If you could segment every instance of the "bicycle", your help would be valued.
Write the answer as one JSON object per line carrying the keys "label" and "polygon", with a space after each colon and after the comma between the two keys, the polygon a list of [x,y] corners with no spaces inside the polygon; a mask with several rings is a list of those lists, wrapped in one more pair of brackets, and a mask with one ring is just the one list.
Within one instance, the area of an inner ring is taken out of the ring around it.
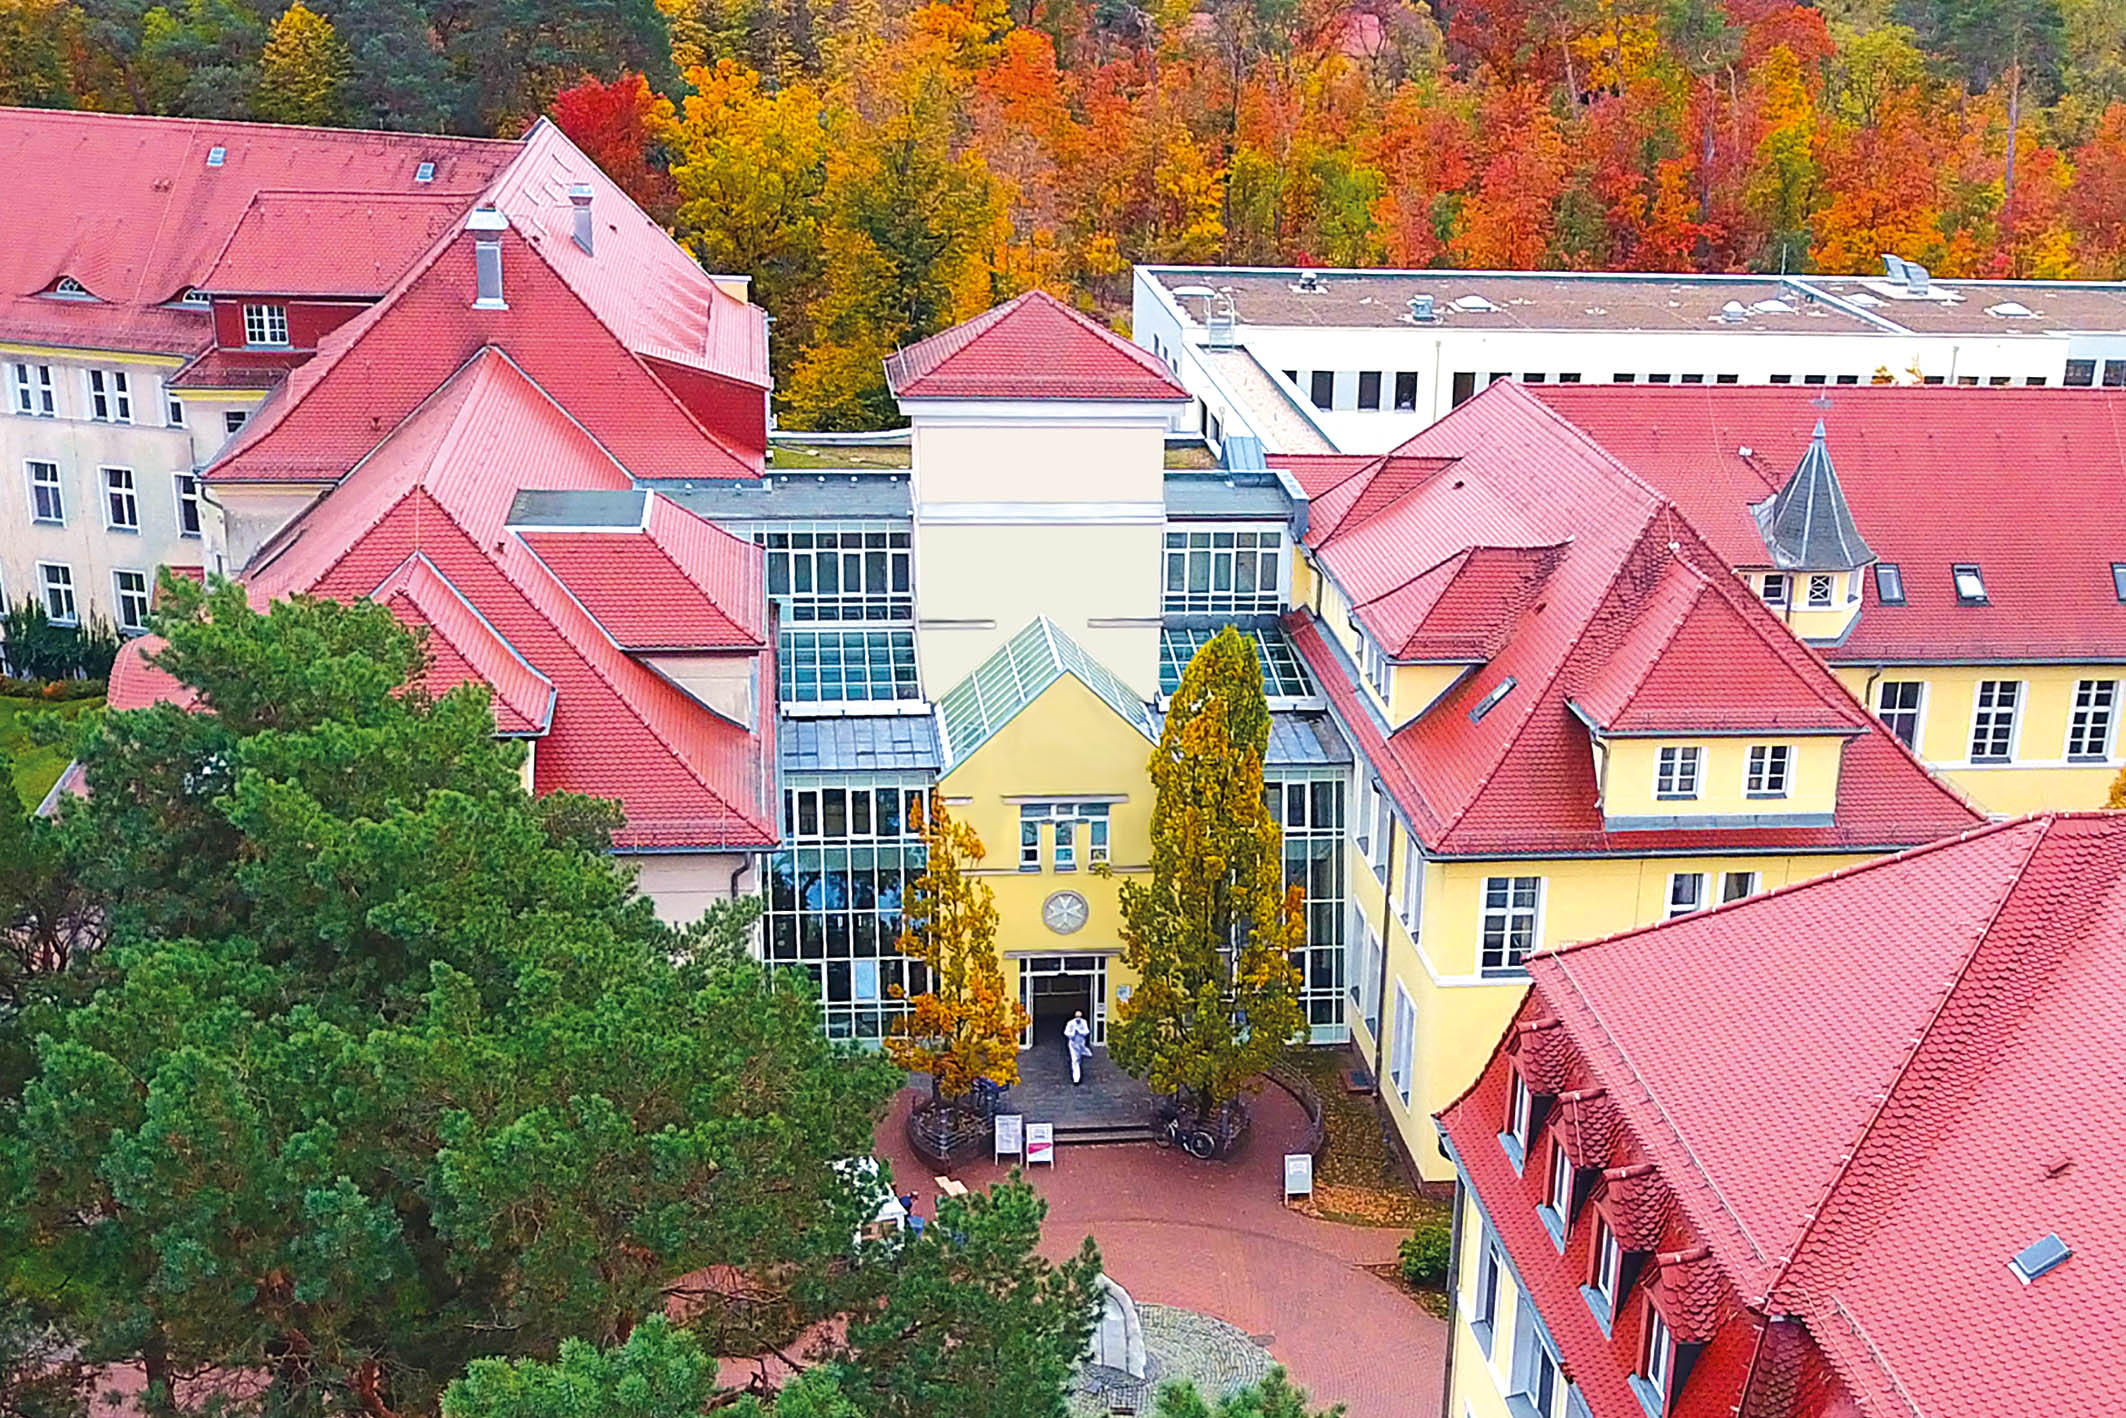
{"label": "bicycle", "polygon": [[1162,1148],[1180,1147],[1196,1160],[1210,1160],[1218,1151],[1218,1140],[1215,1134],[1192,1121],[1185,1121],[1179,1109],[1171,1105],[1161,1109],[1162,1121],[1153,1138]]}

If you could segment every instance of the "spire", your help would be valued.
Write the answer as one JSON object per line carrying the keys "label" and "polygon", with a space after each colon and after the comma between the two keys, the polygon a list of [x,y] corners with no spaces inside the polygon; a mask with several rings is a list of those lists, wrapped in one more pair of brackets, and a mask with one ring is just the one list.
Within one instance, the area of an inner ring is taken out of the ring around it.
{"label": "spire", "polygon": [[1776,494],[1751,508],[1773,565],[1781,570],[1854,571],[1877,560],[1875,555],[1860,536],[1827,451],[1825,426],[1819,418],[1809,444],[1792,476]]}

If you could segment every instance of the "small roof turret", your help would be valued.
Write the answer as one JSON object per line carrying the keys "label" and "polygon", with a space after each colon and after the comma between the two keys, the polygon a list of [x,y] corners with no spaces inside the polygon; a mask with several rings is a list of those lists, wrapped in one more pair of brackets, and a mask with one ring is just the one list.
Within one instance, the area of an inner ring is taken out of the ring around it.
{"label": "small roof turret", "polygon": [[1877,558],[1859,533],[1827,451],[1825,426],[1819,418],[1809,444],[1792,476],[1776,494],[1751,508],[1773,566],[1783,570],[1851,571],[1873,563]]}

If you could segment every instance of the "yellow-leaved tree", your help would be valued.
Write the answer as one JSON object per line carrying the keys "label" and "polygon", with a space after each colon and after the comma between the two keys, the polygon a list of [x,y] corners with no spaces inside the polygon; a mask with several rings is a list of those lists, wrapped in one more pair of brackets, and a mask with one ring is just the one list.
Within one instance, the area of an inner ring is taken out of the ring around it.
{"label": "yellow-leaved tree", "polygon": [[969,872],[986,854],[975,830],[949,816],[941,797],[932,793],[922,831],[927,857],[923,872],[909,884],[904,899],[898,951],[925,963],[930,989],[909,999],[910,1010],[895,1021],[883,1045],[888,1058],[901,1068],[930,1074],[933,1109],[963,1101],[983,1079],[1005,1088],[1018,1083],[1017,1042],[1029,1019],[1020,1001],[1007,996],[994,942],[998,918],[991,889]]}
{"label": "yellow-leaved tree", "polygon": [[1142,977],[1107,1032],[1112,1056],[1126,1070],[1171,1095],[1206,1125],[1300,1033],[1305,1021],[1300,999],[1302,979],[1290,956],[1306,942],[1302,891],[1284,884],[1281,830],[1267,809],[1262,771],[1271,723],[1254,646],[1228,626],[1196,653],[1175,693],[1149,770],[1155,791],[1150,878],[1120,883],[1124,961]]}
{"label": "yellow-leaved tree", "polygon": [[271,122],[330,126],[345,121],[348,56],[329,19],[296,0],[277,18],[261,58],[259,83],[253,99],[254,115]]}

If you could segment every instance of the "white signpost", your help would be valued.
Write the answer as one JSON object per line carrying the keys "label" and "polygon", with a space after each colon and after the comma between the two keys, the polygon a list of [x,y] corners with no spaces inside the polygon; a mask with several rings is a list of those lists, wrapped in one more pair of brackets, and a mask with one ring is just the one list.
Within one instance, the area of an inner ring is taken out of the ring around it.
{"label": "white signpost", "polygon": [[1310,1153],[1285,1154],[1283,1161],[1284,1171],[1284,1193],[1286,1200],[1302,1196],[1311,1196],[1313,1157]]}
{"label": "white signpost", "polygon": [[1033,1122],[1026,1125],[1026,1148],[1025,1159],[1028,1165],[1045,1163],[1054,1166],[1053,1123]]}
{"label": "white signpost", "polygon": [[995,1117],[994,1160],[1000,1160],[1007,1156],[1024,1157],[1023,1127],[1023,1115],[1008,1115],[1000,1114]]}

